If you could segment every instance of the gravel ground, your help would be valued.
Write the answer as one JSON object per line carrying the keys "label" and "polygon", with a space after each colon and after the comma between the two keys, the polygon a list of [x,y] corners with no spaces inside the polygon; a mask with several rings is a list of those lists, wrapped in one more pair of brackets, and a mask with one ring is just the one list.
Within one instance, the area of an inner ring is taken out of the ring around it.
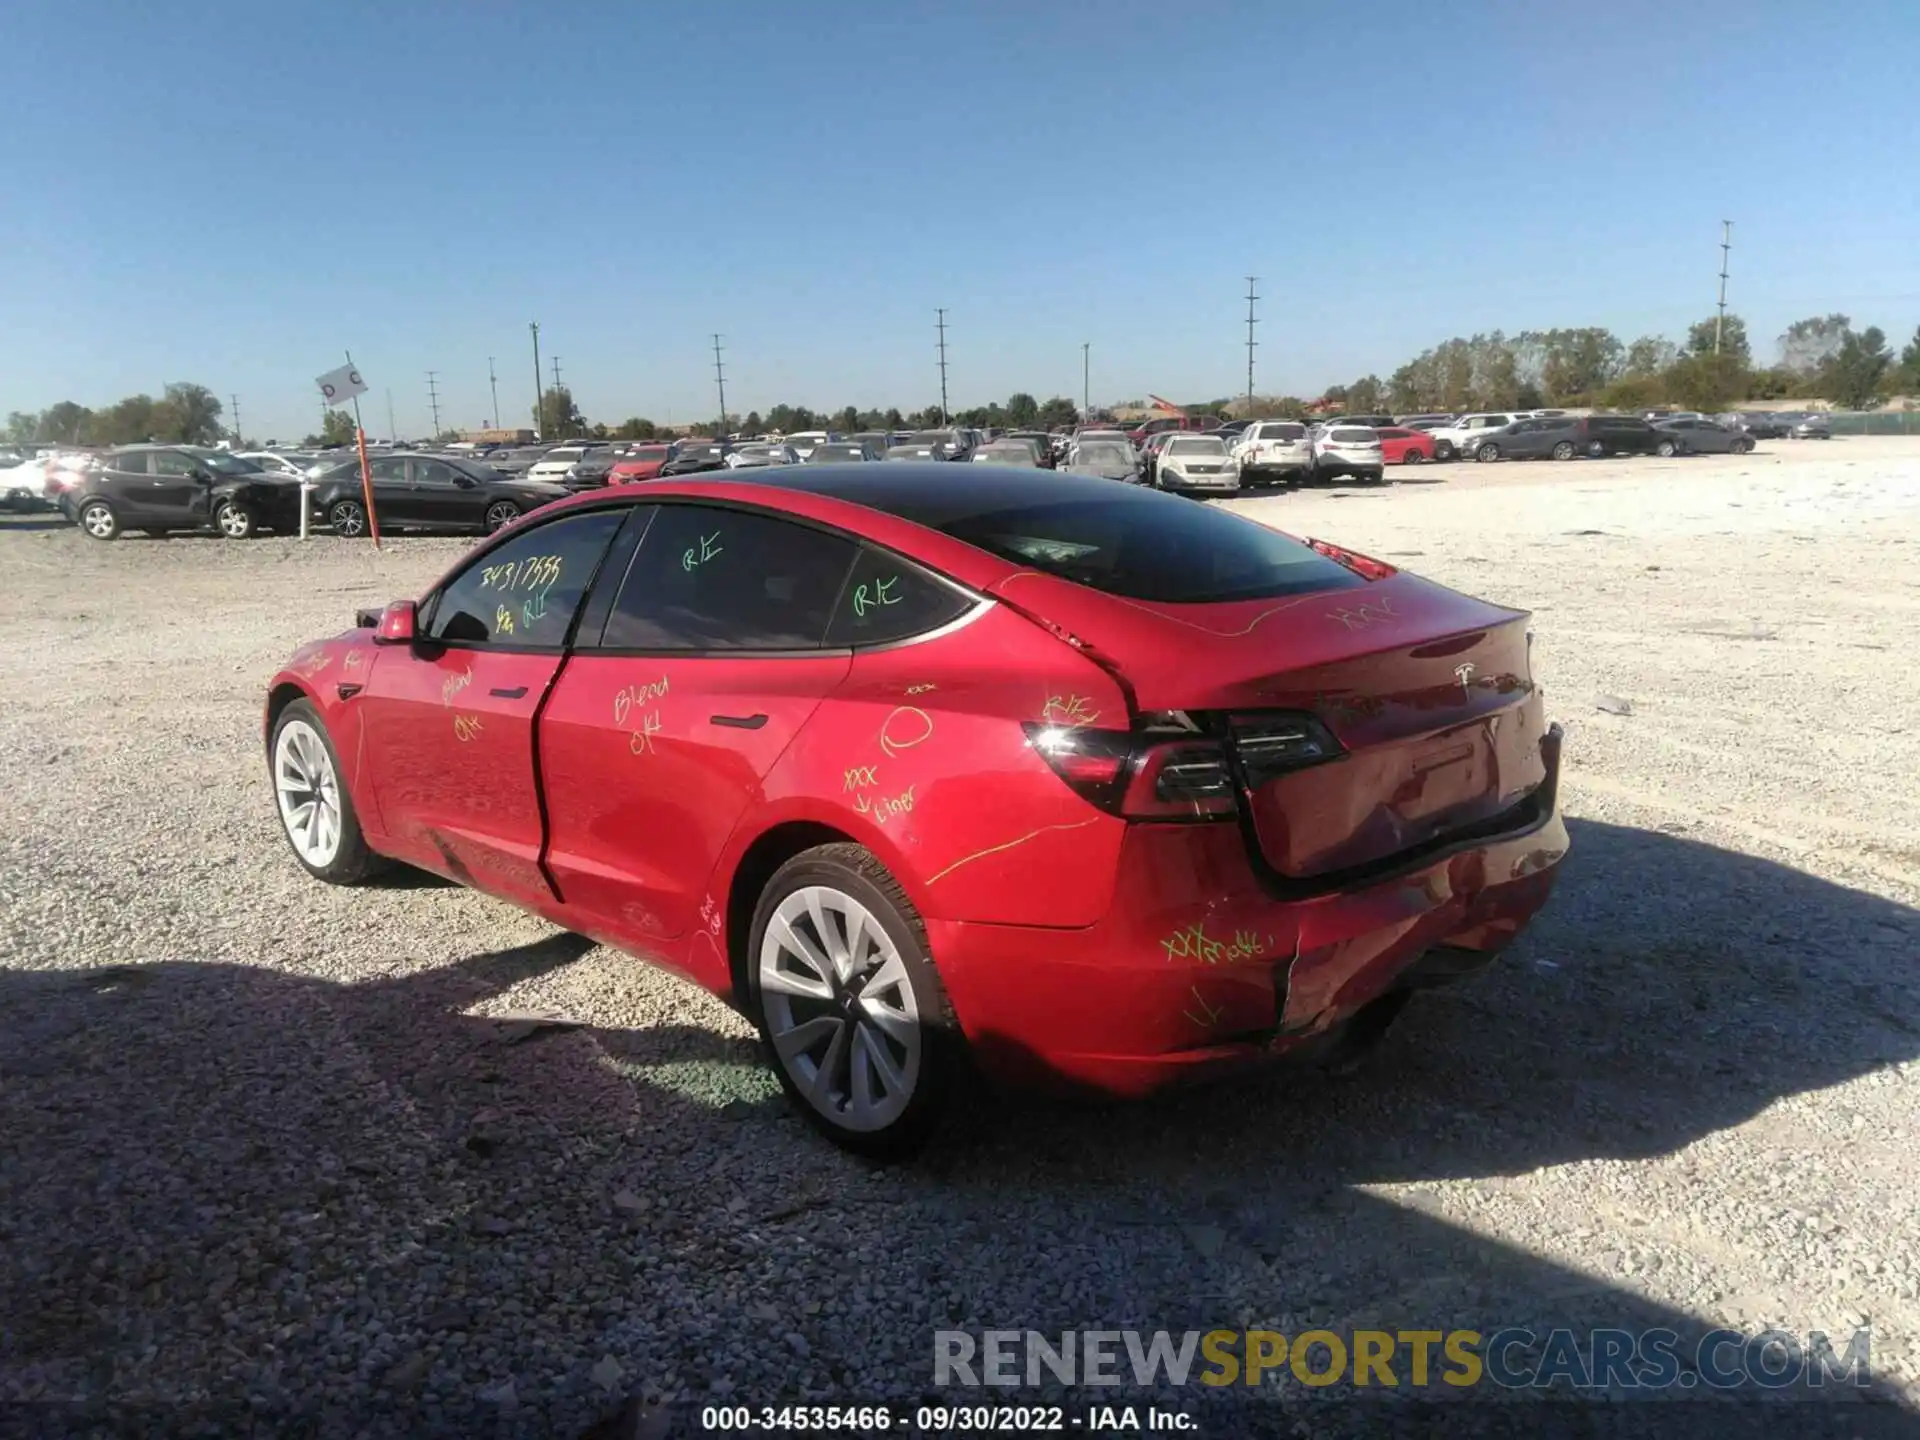
{"label": "gravel ground", "polygon": [[[296,642],[349,623],[354,608],[423,589],[466,542],[127,540],[106,547],[44,522],[0,519],[0,994],[0,1414],[47,1434],[72,1413],[32,1402],[126,1402],[163,1430],[202,1412],[225,1430],[285,1433],[297,1415],[327,1433],[578,1433],[630,1397],[766,1400],[925,1394],[936,1328],[1458,1327],[1871,1328],[1882,1391],[1920,1398],[1920,1206],[1914,1202],[1920,1041],[1920,667],[1920,442],[1841,439],[1714,459],[1400,470],[1394,485],[1235,502],[1295,531],[1337,540],[1537,615],[1536,669],[1570,735],[1565,791],[1575,849],[1551,907],[1492,974],[1414,1005],[1372,1069],[1341,1083],[1284,1071],[1152,1105],[1097,1111],[1007,1103],[979,1108],[916,1166],[880,1171],[833,1152],[787,1114],[739,1016],[685,985],[484,898],[419,877],[347,892],[309,882],[278,835],[259,749],[262,683]],[[1171,1395],[1213,1435],[1351,1431],[1349,1403],[1290,1385],[1260,1393]],[[1528,1407],[1515,1433],[1594,1433],[1587,1413]],[[1375,1401],[1360,1428],[1438,1426],[1435,1416]],[[1519,1408],[1472,1405],[1465,1434]],[[579,1023],[542,1029],[510,1017],[542,1011]]]}

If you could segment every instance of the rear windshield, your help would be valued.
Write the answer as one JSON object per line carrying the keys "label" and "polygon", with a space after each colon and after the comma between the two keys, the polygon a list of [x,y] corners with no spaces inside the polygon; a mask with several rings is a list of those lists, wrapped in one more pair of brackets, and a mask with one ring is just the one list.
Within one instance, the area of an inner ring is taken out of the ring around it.
{"label": "rear windshield", "polygon": [[1306,427],[1301,424],[1288,423],[1290,424],[1270,424],[1262,426],[1259,432],[1260,438],[1270,440],[1298,440],[1306,437]]}
{"label": "rear windshield", "polygon": [[1353,444],[1362,444],[1377,441],[1378,433],[1371,429],[1343,427],[1331,430],[1329,438],[1336,443]]}

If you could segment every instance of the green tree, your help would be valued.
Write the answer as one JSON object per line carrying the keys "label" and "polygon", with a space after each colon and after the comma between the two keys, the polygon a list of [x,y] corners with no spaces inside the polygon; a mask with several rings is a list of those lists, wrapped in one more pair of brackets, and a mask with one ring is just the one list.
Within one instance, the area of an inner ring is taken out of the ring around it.
{"label": "green tree", "polygon": [[1377,376],[1368,374],[1347,387],[1347,406],[1352,412],[1364,414],[1377,412],[1385,402],[1385,387]]}
{"label": "green tree", "polygon": [[9,413],[4,430],[4,441],[13,444],[23,444],[31,442],[35,437],[40,417],[35,413],[16,411]]}
{"label": "green tree", "polygon": [[565,439],[586,429],[584,418],[575,403],[569,387],[563,386],[551,386],[542,394],[540,405],[540,435],[543,440]]}
{"label": "green tree", "polygon": [[743,423],[743,432],[747,434],[763,434],[767,428],[766,422],[757,410],[748,412]]}
{"label": "green tree", "polygon": [[351,415],[346,409],[332,408],[325,412],[322,428],[318,438],[319,443],[327,445],[349,444],[355,441],[355,430]]}
{"label": "green tree", "polygon": [[162,399],[152,405],[149,422],[153,439],[164,442],[197,445],[212,445],[223,437],[221,422],[222,404],[207,387],[189,382],[174,382],[166,385]]}
{"label": "green tree", "polygon": [[1008,398],[1005,409],[1008,424],[1013,428],[1026,429],[1035,427],[1039,419],[1039,405],[1034,396],[1026,392],[1016,392]]}
{"label": "green tree", "polygon": [[38,419],[34,440],[55,441],[71,444],[81,442],[92,422],[92,411],[72,401],[61,401],[42,413]]}
{"label": "green tree", "polygon": [[1915,335],[1902,350],[1895,377],[1899,389],[1909,394],[1920,393],[1920,327],[1916,327]]}
{"label": "green tree", "polygon": [[614,433],[615,438],[626,440],[652,440],[657,437],[658,429],[652,420],[636,417],[630,417],[623,421]]}
{"label": "green tree", "polygon": [[1666,372],[1663,387],[1668,397],[1688,408],[1710,413],[1725,409],[1732,401],[1741,398],[1746,388],[1748,366],[1742,358],[1724,352],[1718,357],[1710,353],[1685,355]]}
{"label": "green tree", "polygon": [[1802,377],[1816,376],[1839,351],[1851,329],[1850,316],[1836,313],[1823,316],[1809,317],[1792,323],[1779,338],[1782,368]]}
{"label": "green tree", "polygon": [[1664,377],[1632,372],[1614,381],[1593,397],[1597,405],[1608,410],[1630,412],[1642,411],[1663,402],[1666,395]]}
{"label": "green tree", "polygon": [[861,419],[860,412],[856,406],[849,405],[837,412],[834,417],[836,429],[843,434],[857,432],[861,427]]}
{"label": "green tree", "polygon": [[1871,408],[1894,361],[1882,331],[1876,325],[1856,334],[1848,327],[1835,352],[1823,366],[1820,377],[1825,396],[1845,409],[1860,410]]}
{"label": "green tree", "polygon": [[1745,322],[1737,315],[1727,314],[1722,325],[1720,317],[1709,317],[1696,323],[1689,329],[1685,352],[1697,356],[1710,356],[1714,354],[1716,332],[1720,335],[1719,353],[1724,357],[1737,358],[1744,366],[1751,363],[1751,349]]}
{"label": "green tree", "polygon": [[1628,376],[1649,377],[1661,375],[1679,358],[1678,346],[1664,337],[1644,336],[1633,341],[1627,348],[1622,373]]}
{"label": "green tree", "polygon": [[884,427],[890,430],[897,430],[903,428],[905,424],[905,419],[901,411],[895,407],[890,407],[885,413],[883,420]]}

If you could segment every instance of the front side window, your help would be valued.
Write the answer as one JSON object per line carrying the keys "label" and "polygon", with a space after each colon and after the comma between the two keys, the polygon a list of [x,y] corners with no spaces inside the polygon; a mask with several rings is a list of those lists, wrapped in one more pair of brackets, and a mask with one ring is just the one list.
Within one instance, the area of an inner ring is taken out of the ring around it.
{"label": "front side window", "polygon": [[374,482],[398,485],[404,485],[407,481],[405,458],[391,457],[384,457],[370,462],[369,471]]}
{"label": "front side window", "polygon": [[853,560],[855,545],[846,539],[762,513],[697,505],[662,505],[631,564],[605,628],[602,643],[607,648],[653,650],[800,650],[820,648]]}
{"label": "front side window", "polygon": [[450,465],[430,460],[417,460],[413,462],[415,483],[425,487],[441,489],[455,488],[456,472]]}
{"label": "front side window", "polygon": [[191,477],[199,467],[195,458],[182,452],[168,450],[151,452],[154,475],[173,477]]}
{"label": "front side window", "polygon": [[555,648],[564,644],[574,614],[611,539],[625,517],[624,509],[604,509],[560,518],[519,535],[489,551],[448,584],[433,607],[428,638],[452,644]]}

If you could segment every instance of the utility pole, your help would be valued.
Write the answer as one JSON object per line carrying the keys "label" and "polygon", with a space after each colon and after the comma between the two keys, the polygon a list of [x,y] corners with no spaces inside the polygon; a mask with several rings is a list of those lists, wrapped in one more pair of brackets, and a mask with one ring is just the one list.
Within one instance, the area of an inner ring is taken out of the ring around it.
{"label": "utility pole", "polygon": [[[562,388],[560,358],[557,354],[552,356],[550,361],[553,380],[553,392],[557,396]],[[571,427],[571,416],[564,410],[556,417],[556,427],[561,433],[559,438],[567,438],[566,433]]]}
{"label": "utility pole", "polygon": [[1248,414],[1251,414],[1254,396],[1255,351],[1257,343],[1254,337],[1256,321],[1255,310],[1257,276],[1248,276],[1247,352],[1247,378],[1246,397]]}
{"label": "utility pole", "polygon": [[492,397],[492,428],[498,430],[500,426],[498,406],[497,381],[494,357],[488,357],[490,390]]}
{"label": "utility pole", "polygon": [[432,421],[432,436],[436,442],[441,434],[440,417],[437,389],[437,372],[427,371],[427,375]]}
{"label": "utility pole", "polygon": [[1083,400],[1082,419],[1090,423],[1090,342],[1083,342]]}
{"label": "utility pole", "polygon": [[722,357],[721,335],[717,333],[713,335],[714,364],[718,391],[720,417],[715,437],[716,441],[725,441],[728,435],[727,416],[724,386],[724,371]]}
{"label": "utility pole", "polygon": [[1714,352],[1717,358],[1721,353],[1726,309],[1726,291],[1731,243],[1731,220],[1723,220],[1722,267],[1719,277],[1719,296],[1716,320]]}
{"label": "utility pole", "polygon": [[942,308],[936,310],[938,341],[938,360],[941,396],[941,417],[943,427],[949,421],[948,403],[946,344],[944,336],[946,309]]}
{"label": "utility pole", "polygon": [[390,386],[385,392],[389,421],[389,440],[398,442],[397,426],[395,422],[391,391]]}
{"label": "utility pole", "polygon": [[533,414],[533,424],[536,435],[545,438],[542,431],[541,376],[539,350],[539,326],[537,322],[530,322],[530,329],[532,336],[534,371],[536,384]]}
{"label": "utility pole", "polygon": [[238,398],[235,394],[230,396],[232,410],[233,424],[232,430],[234,447],[238,449],[243,447],[243,443],[240,418],[240,407]]}

